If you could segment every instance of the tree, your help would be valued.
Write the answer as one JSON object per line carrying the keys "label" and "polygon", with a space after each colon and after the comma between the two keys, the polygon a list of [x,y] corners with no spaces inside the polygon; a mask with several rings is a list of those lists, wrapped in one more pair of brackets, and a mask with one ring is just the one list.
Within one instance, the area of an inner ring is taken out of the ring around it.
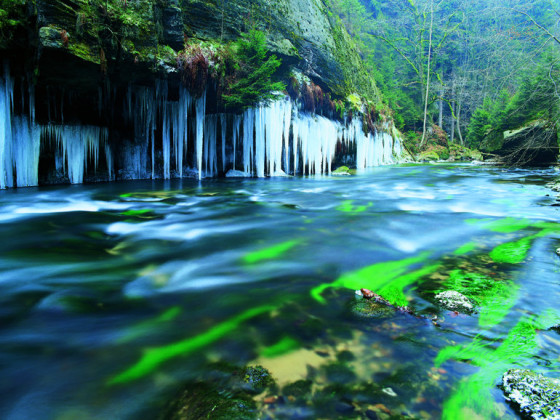
{"label": "tree", "polygon": [[223,96],[224,103],[227,108],[245,108],[253,106],[262,101],[268,101],[277,97],[276,92],[285,90],[286,86],[281,82],[273,82],[272,78],[278,68],[281,64],[281,60],[274,55],[269,55],[266,45],[266,35],[261,31],[253,29],[249,33],[244,35],[236,44],[237,51],[236,56],[238,67]]}

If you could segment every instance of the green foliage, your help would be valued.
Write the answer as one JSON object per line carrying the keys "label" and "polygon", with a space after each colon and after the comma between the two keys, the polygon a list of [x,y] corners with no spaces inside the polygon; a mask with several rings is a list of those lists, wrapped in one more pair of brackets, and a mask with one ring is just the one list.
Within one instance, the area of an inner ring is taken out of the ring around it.
{"label": "green foliage", "polygon": [[26,21],[26,12],[25,10],[26,0],[0,0],[0,45],[5,42],[11,41],[14,35],[14,31],[16,27],[24,25]]}
{"label": "green foliage", "polygon": [[466,140],[469,147],[479,147],[481,143],[487,136],[493,132],[498,132],[503,131],[503,127],[507,117],[507,110],[512,97],[507,90],[502,90],[496,99],[492,99],[488,97],[484,99],[482,106],[476,109],[469,123]]}
{"label": "green foliage", "polygon": [[236,58],[238,63],[238,67],[234,77],[223,96],[224,104],[229,108],[246,108],[254,105],[262,101],[267,101],[276,98],[275,91],[283,91],[286,87],[284,83],[278,82],[273,82],[271,79],[281,64],[281,60],[274,55],[269,55],[268,49],[266,45],[266,35],[261,31],[253,29],[249,33],[244,35],[236,44]]}
{"label": "green foliage", "polygon": [[517,129],[532,121],[539,119],[550,122],[556,122],[560,113],[560,98],[558,94],[557,85],[560,74],[560,67],[556,61],[549,60],[530,72],[524,74],[516,93],[512,97],[507,90],[502,90],[495,99],[486,98],[481,106],[476,109],[469,124],[467,136],[467,144],[471,147],[479,147],[483,141],[490,146],[499,145],[503,131]]}

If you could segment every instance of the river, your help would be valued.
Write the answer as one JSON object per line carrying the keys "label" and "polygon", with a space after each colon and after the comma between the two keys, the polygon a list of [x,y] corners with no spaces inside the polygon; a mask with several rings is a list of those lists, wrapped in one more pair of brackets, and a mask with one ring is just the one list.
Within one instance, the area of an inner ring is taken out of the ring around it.
{"label": "river", "polygon": [[[4,419],[156,419],[183,384],[211,380],[223,366],[261,365],[272,371],[281,400],[265,404],[257,397],[260,418],[383,418],[387,413],[418,418],[517,418],[497,386],[504,372],[513,367],[528,367],[554,377],[560,377],[560,335],[549,328],[558,322],[560,294],[560,259],[554,252],[560,245],[559,211],[553,193],[544,186],[558,175],[554,170],[507,169],[459,164],[381,166],[349,177],[296,177],[257,179],[140,181],[0,190],[0,411]],[[395,303],[408,305],[415,315],[393,309],[370,317],[358,316],[351,310],[355,288],[369,288]],[[476,314],[451,313],[435,304],[434,293],[452,288],[470,294],[479,306]],[[304,398],[287,396],[286,386],[298,380],[311,380],[311,390]]]}

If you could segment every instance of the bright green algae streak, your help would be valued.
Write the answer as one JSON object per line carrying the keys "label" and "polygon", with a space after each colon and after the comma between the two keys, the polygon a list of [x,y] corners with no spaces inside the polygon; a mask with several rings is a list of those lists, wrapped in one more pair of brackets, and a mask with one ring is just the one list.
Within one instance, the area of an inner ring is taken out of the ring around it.
{"label": "bright green algae streak", "polygon": [[456,291],[466,296],[479,307],[479,326],[491,326],[496,325],[502,321],[509,312],[517,300],[517,292],[519,287],[510,281],[496,280],[478,273],[471,273],[458,269],[450,272],[449,277],[443,284],[443,289],[434,291],[437,293],[441,291],[450,290]]}
{"label": "bright green algae streak", "polygon": [[427,251],[418,256],[402,260],[378,263],[361,269],[344,274],[332,283],[328,283],[317,286],[311,290],[311,296],[321,303],[327,303],[321,295],[324,290],[334,287],[346,288],[354,290],[364,288],[371,289],[382,296],[394,305],[401,306],[406,306],[408,302],[403,289],[417,281],[422,277],[433,272],[439,268],[440,264],[429,265],[411,273],[405,274],[409,267],[415,264],[425,262],[431,254]]}
{"label": "bright green algae streak", "polygon": [[250,309],[236,316],[213,327],[207,331],[195,337],[188,338],[184,340],[161,347],[146,349],[143,356],[136,364],[108,381],[109,385],[129,382],[140,378],[148,374],[156,369],[160,365],[166,361],[178,356],[185,356],[210,344],[216,341],[237,328],[241,323],[266,312],[274,310],[276,306],[267,305]]}
{"label": "bright green algae streak", "polygon": [[296,246],[302,241],[298,240],[291,240],[260,250],[252,252],[244,256],[243,259],[244,262],[250,264],[254,264],[261,261],[266,260],[274,259],[278,258],[291,249]]}
{"label": "bright green algae streak", "polygon": [[465,244],[456,250],[454,251],[454,255],[464,255],[474,250],[479,245],[475,242],[470,242]]}
{"label": "bright green algae streak", "polygon": [[368,205],[356,206],[353,205],[353,200],[347,200],[340,203],[342,204],[337,207],[336,206],[336,210],[343,212],[350,213],[361,213],[365,211],[372,206],[372,203],[368,203]]}
{"label": "bright green algae streak", "polygon": [[505,243],[497,246],[491,251],[490,256],[495,262],[502,263],[518,264],[524,261],[531,246],[531,243],[534,236],[530,236],[521,239],[517,241]]}
{"label": "bright green algae streak", "polygon": [[499,220],[487,219],[470,219],[466,220],[466,223],[471,224],[484,224],[484,227],[493,232],[502,233],[511,233],[519,231],[527,228],[531,226],[532,222],[526,219],[504,218]]}
{"label": "bright green algae streak", "polygon": [[296,349],[300,347],[299,342],[292,338],[285,335],[280,341],[275,344],[264,349],[260,354],[265,357],[270,358],[276,357],[284,354]]}
{"label": "bright green algae streak", "polygon": [[442,418],[447,419],[467,420],[472,418],[472,411],[464,410],[467,408],[487,418],[500,418],[500,414],[496,409],[492,395],[492,391],[501,375],[509,369],[515,367],[523,367],[538,349],[537,336],[537,329],[546,329],[553,325],[558,319],[558,314],[547,311],[537,318],[531,317],[525,317],[520,320],[497,349],[493,349],[484,344],[483,338],[477,336],[470,344],[447,347],[441,350],[435,360],[436,367],[440,366],[445,362],[452,359],[460,361],[469,360],[475,365],[481,368],[478,372],[462,381],[452,395],[444,404]]}
{"label": "bright green algae streak", "polygon": [[181,308],[177,306],[174,306],[165,311],[156,318],[151,320],[145,321],[133,326],[127,331],[123,335],[122,337],[118,339],[118,343],[124,343],[130,341],[147,334],[151,331],[159,327],[163,323],[171,321],[175,319],[181,312]]}
{"label": "bright green algae streak", "polygon": [[140,210],[129,210],[121,213],[122,215],[129,216],[136,216],[143,215],[147,213],[151,213],[153,211],[149,209],[142,209]]}

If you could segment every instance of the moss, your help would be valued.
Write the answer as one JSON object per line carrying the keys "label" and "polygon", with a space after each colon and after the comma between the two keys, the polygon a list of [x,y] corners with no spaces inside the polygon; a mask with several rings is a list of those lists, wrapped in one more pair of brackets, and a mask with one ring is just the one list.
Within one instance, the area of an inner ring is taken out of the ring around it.
{"label": "moss", "polygon": [[435,161],[440,160],[440,158],[438,154],[434,151],[433,150],[429,151],[423,152],[417,158],[421,161]]}
{"label": "moss", "polygon": [[223,390],[216,386],[205,382],[199,382],[186,386],[180,393],[168,406],[165,414],[161,419],[170,420],[209,419],[232,420],[243,420],[256,418],[256,404],[249,395],[241,392],[237,392],[233,393],[229,391]]}
{"label": "moss", "polygon": [[285,386],[282,390],[283,395],[288,396],[293,396],[302,399],[307,397],[311,394],[312,386],[313,384],[311,380],[299,380]]}
{"label": "moss", "polygon": [[100,65],[101,61],[100,55],[98,50],[94,52],[88,44],[84,43],[79,43],[69,42],[68,46],[68,50],[74,55],[86,61],[92,62],[92,63]]}
{"label": "moss", "polygon": [[243,371],[242,376],[243,383],[245,384],[245,390],[252,393],[257,394],[262,393],[266,389],[276,384],[270,373],[267,369],[259,365],[257,366],[252,366],[248,367]]}

